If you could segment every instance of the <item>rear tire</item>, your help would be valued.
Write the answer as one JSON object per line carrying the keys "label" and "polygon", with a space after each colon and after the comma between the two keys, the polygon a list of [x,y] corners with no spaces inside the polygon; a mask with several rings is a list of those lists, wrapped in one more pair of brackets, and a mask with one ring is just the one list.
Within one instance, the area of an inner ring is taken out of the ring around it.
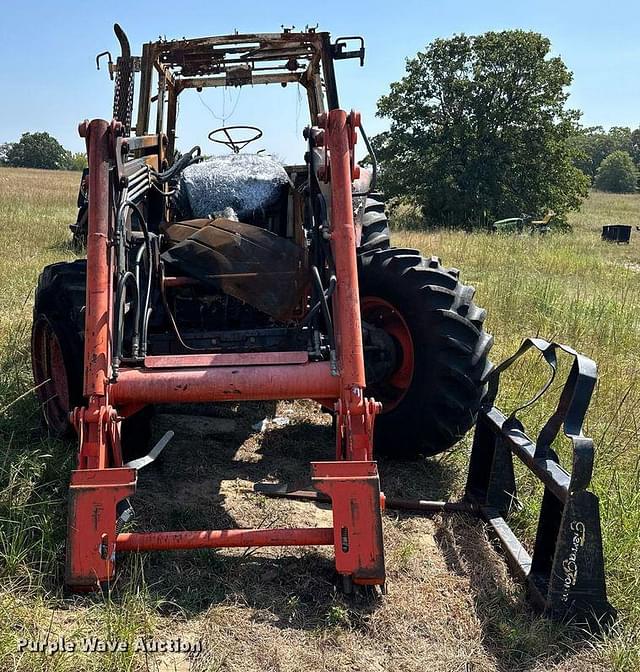
{"label": "rear tire", "polygon": [[385,211],[385,205],[380,194],[374,193],[366,199],[363,217],[362,227],[361,242],[359,249],[360,253],[372,251],[376,249],[387,249],[390,245],[390,232],[388,220]]}
{"label": "rear tire", "polygon": [[359,274],[363,321],[384,329],[392,336],[396,345],[396,370],[388,379],[368,388],[367,393],[383,403],[383,412],[376,418],[374,444],[375,452],[399,458],[413,458],[419,455],[434,455],[450,448],[465,435],[474,424],[486,389],[483,379],[492,367],[487,357],[493,340],[483,329],[485,311],[473,303],[474,289],[459,282],[457,269],[444,269],[437,257],[423,258],[417,250],[392,248],[359,255]]}
{"label": "rear tire", "polygon": [[[40,275],[36,291],[32,332],[32,368],[37,396],[49,434],[56,438],[71,438],[76,433],[69,419],[70,410],[84,404],[83,388],[84,334],[85,294],[86,290],[86,260],[77,260],[72,262],[61,262],[46,267]],[[127,461],[147,454],[151,435],[152,407],[147,407],[122,421],[121,432],[123,459]]]}

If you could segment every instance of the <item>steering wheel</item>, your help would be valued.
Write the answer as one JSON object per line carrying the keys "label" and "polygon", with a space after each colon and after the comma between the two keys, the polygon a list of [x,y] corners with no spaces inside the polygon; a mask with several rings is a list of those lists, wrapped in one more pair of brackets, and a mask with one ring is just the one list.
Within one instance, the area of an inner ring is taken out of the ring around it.
{"label": "steering wheel", "polygon": [[[262,130],[254,126],[236,125],[237,126],[221,127],[212,131],[208,134],[208,138],[212,141],[226,146],[232,150],[236,155],[250,143],[261,138],[263,134]],[[255,134],[248,138],[234,139],[229,132],[238,130],[253,131]],[[215,137],[215,136],[223,133],[227,139]]]}

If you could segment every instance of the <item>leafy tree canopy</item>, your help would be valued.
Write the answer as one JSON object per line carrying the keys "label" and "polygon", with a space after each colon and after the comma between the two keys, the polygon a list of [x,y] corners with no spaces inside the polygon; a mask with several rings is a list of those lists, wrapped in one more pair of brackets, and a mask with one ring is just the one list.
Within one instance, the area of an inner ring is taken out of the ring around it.
{"label": "leafy tree canopy", "polygon": [[67,169],[69,164],[69,154],[56,139],[45,132],[27,133],[23,134],[18,142],[5,145],[4,154],[4,162],[8,165],[15,167],[50,169]]}
{"label": "leafy tree canopy", "polygon": [[82,152],[73,153],[69,152],[68,157],[66,164],[66,169],[70,170],[81,171],[88,166],[87,157],[86,153]]}
{"label": "leafy tree canopy", "polygon": [[579,113],[565,108],[572,75],[559,57],[550,57],[550,40],[537,33],[520,30],[510,30],[473,36],[457,35],[449,39],[438,39],[406,63],[406,73],[378,103],[378,116],[390,118],[390,130],[377,136],[374,143],[380,160],[382,185],[388,195],[410,197],[420,206],[428,225],[467,226],[485,225],[496,219],[526,212],[538,214],[550,208],[561,215],[578,206],[587,189],[588,179],[572,164],[573,150],[568,140],[577,133]]}
{"label": "leafy tree canopy", "polygon": [[597,171],[595,181],[595,187],[601,190],[618,193],[627,193],[636,191],[638,183],[638,171],[629,153],[621,150],[617,150],[608,155],[601,163]]}
{"label": "leafy tree canopy", "polygon": [[640,128],[632,130],[628,127],[613,127],[606,131],[601,126],[582,128],[577,135],[571,141],[576,151],[574,161],[575,165],[591,178],[595,178],[597,170],[604,158],[615,151],[622,151],[629,154],[637,168],[640,168]]}

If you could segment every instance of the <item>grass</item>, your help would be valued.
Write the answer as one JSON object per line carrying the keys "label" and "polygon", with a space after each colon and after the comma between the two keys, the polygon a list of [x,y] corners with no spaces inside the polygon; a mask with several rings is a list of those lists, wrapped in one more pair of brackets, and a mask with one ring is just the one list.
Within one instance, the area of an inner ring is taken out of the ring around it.
{"label": "grass", "polygon": [[[417,248],[461,269],[464,281],[477,287],[477,301],[488,309],[487,329],[495,335],[494,361],[515,350],[523,336],[538,334],[567,343],[598,361],[600,376],[585,432],[596,440],[597,462],[593,487],[601,499],[610,599],[621,612],[618,627],[603,642],[539,617],[527,608],[522,588],[511,580],[481,527],[462,518],[384,517],[390,594],[380,602],[344,597],[334,589],[329,553],[298,549],[155,554],[124,559],[111,595],[66,596],[61,589],[64,554],[66,488],[74,447],[43,436],[29,372],[29,333],[33,286],[43,265],[74,256],[67,244],[79,179],[76,173],[0,169],[0,670],[347,670],[620,670],[640,670],[640,499],[638,481],[640,402],[640,234],[634,231],[629,247],[601,243],[599,227],[612,223],[640,224],[640,196],[592,195],[572,218],[575,233],[542,238],[441,232],[395,231],[395,244]],[[135,504],[140,529],[198,526],[326,524],[328,512],[304,503],[261,499],[247,493],[251,483],[262,478],[305,479],[309,459],[331,459],[330,421],[308,403],[212,408],[207,413],[235,419],[235,431],[218,437],[196,429],[194,418],[160,415],[154,432],[181,427],[161,466],[142,471]],[[459,495],[467,440],[461,449],[442,459],[405,464],[381,463],[383,486],[387,494],[439,498]],[[51,654],[17,651],[19,637],[52,642],[60,635],[76,642],[88,635],[134,642],[140,637],[163,639],[174,636],[203,643],[205,652],[196,658],[140,652]],[[544,373],[533,357],[505,380],[501,403],[508,408],[539,384]],[[535,516],[534,485],[526,478],[521,494],[525,507],[516,524],[529,537]],[[256,433],[251,425],[273,413],[290,415],[290,426]],[[524,417],[527,424],[540,427],[558,390]]]}

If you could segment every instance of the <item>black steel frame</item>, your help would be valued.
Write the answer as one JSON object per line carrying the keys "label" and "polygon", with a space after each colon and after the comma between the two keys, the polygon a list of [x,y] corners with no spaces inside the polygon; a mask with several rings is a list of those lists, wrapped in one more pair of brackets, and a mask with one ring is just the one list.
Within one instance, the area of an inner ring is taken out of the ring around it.
{"label": "black steel frame", "polygon": [[[598,496],[589,491],[595,456],[594,442],[583,434],[583,423],[597,379],[596,362],[566,346],[536,338],[524,339],[519,350],[493,370],[488,379],[489,387],[488,401],[480,415],[476,427],[464,500],[474,505],[496,535],[515,573],[527,583],[532,602],[555,619],[577,619],[598,630],[607,626],[616,618],[616,611],[607,600]],[[500,375],[532,347],[540,352],[551,369],[551,375],[541,390],[528,402],[506,416],[494,405],[499,386]],[[514,455],[544,484],[544,489],[533,553],[529,554],[505,521],[517,500]],[[557,355],[559,351],[573,357],[573,363],[562,390],[557,407],[534,441],[527,436],[517,414],[540,399],[555,379],[558,368]],[[572,445],[572,469],[570,474],[561,465],[552,445],[561,429]]]}

